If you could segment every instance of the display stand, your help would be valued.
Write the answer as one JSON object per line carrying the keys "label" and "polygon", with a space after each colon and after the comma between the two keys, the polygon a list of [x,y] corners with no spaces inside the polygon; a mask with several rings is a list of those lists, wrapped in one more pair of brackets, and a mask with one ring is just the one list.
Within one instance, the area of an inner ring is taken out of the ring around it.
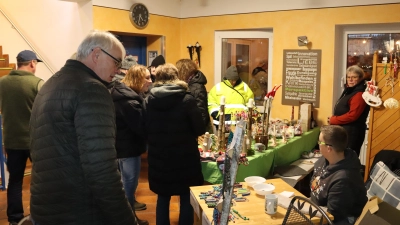
{"label": "display stand", "polygon": [[[397,133],[400,129],[400,108],[387,108],[383,105],[376,107],[370,107],[368,138],[368,144],[366,150],[366,156],[364,182],[368,179],[372,164],[376,155],[382,150],[391,150],[400,151],[400,144]],[[400,100],[400,93],[399,70],[392,62],[384,63],[378,62],[378,52],[374,52],[373,65],[372,80],[375,80],[377,86],[379,91],[378,93],[383,103],[390,98]],[[388,79],[391,77],[395,78],[393,89],[388,83]]]}
{"label": "display stand", "polygon": [[228,224],[229,216],[232,202],[233,188],[236,180],[236,176],[238,168],[239,162],[240,153],[242,149],[242,143],[246,126],[245,120],[244,122],[243,120],[237,123],[233,139],[229,148],[226,153],[225,161],[224,174],[223,184],[222,188],[223,200],[218,206],[217,204],[217,209],[221,214],[220,224],[223,225]]}

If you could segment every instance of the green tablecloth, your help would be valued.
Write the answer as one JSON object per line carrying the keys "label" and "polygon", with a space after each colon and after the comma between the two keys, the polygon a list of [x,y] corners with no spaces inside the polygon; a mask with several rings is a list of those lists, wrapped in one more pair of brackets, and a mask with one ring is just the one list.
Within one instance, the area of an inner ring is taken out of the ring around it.
{"label": "green tablecloth", "polygon": [[274,161],[275,166],[279,166],[288,165],[293,162],[299,159],[304,151],[309,151],[313,149],[317,143],[319,136],[320,131],[319,126],[305,133],[300,136],[296,136],[289,140],[287,144],[281,144],[274,148],[270,147],[267,149],[273,149],[275,156],[275,163]]}
{"label": "green tablecloth", "polygon": [[[243,182],[245,177],[252,176],[259,176],[266,177],[271,174],[271,169],[276,166],[288,165],[301,157],[302,152],[312,150],[317,143],[319,135],[319,128],[314,128],[314,129],[305,133],[301,136],[295,137],[289,140],[287,144],[280,144],[275,147],[270,147],[262,153],[258,152],[253,156],[248,156],[249,166],[240,165],[237,173],[236,182]],[[205,181],[213,184],[222,183],[223,175],[219,169],[216,162],[202,162],[202,170]],[[282,140],[278,140],[279,143]]]}

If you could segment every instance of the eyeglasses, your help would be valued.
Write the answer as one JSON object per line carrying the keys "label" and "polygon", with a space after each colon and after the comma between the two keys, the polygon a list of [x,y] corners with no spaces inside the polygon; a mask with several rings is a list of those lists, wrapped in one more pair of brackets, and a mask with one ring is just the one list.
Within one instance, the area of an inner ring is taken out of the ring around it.
{"label": "eyeglasses", "polygon": [[320,145],[332,146],[334,145],[328,144],[326,143],[322,141],[321,141],[316,142]]}
{"label": "eyeglasses", "polygon": [[110,54],[101,48],[99,49],[110,57],[115,61],[115,66],[119,69],[122,65],[122,60],[119,60],[114,57]]}
{"label": "eyeglasses", "polygon": [[346,79],[351,80],[359,79],[359,77],[357,76],[347,76]]}

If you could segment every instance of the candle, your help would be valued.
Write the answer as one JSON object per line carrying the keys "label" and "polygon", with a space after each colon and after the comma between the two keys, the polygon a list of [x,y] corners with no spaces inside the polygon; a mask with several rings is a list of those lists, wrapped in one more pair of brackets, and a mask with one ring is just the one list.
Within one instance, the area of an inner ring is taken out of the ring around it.
{"label": "candle", "polygon": [[255,107],[254,106],[254,100],[251,98],[250,98],[248,103],[247,106],[249,108]]}
{"label": "candle", "polygon": [[220,105],[225,105],[225,96],[221,96],[220,101]]}
{"label": "candle", "polygon": [[292,106],[291,118],[291,122],[290,120],[291,124],[294,120],[294,106]]}

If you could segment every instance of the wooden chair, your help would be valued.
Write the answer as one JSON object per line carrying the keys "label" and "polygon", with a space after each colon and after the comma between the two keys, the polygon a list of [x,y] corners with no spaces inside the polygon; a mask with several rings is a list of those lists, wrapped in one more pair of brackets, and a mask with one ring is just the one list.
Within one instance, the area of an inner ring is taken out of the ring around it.
{"label": "wooden chair", "polygon": [[[327,224],[332,225],[333,223],[328,216],[324,210],[307,198],[299,196],[295,196],[291,201],[286,214],[283,221],[282,225],[296,224],[297,225],[312,225],[316,224],[312,222],[312,218],[316,216],[318,212],[322,215],[318,224],[323,225]],[[308,212],[308,214],[302,213],[302,209],[308,206],[309,207]]]}
{"label": "wooden chair", "polygon": [[33,224],[30,219],[30,215],[28,215],[24,217],[18,224],[19,225],[33,225]]}

